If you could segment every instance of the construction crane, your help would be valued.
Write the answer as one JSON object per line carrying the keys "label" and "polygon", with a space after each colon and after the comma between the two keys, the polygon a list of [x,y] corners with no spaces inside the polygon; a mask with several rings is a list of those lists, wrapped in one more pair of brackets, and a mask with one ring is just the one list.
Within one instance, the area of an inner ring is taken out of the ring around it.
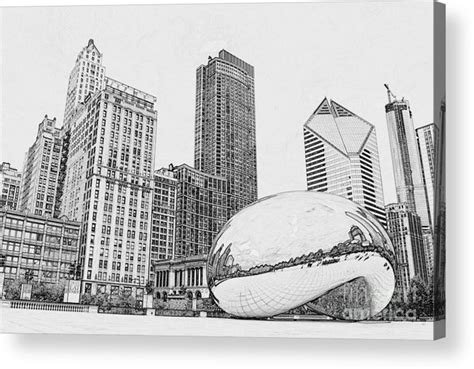
{"label": "construction crane", "polygon": [[384,85],[387,90],[387,94],[389,103],[393,102],[392,101],[392,97],[394,101],[395,100],[397,99],[396,97],[390,89],[388,85],[389,84],[384,84]]}

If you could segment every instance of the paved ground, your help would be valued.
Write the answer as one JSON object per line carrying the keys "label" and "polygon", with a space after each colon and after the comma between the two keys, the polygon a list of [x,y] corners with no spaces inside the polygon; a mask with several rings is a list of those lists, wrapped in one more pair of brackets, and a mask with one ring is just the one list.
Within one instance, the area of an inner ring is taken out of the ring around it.
{"label": "paved ground", "polygon": [[331,321],[281,321],[202,318],[135,316],[82,313],[57,312],[0,308],[0,332],[7,333],[42,333],[65,334],[104,334],[127,335],[170,335],[199,336],[239,336],[262,337],[290,337],[339,338],[403,339],[432,339],[433,324],[429,322],[363,322],[355,323]]}

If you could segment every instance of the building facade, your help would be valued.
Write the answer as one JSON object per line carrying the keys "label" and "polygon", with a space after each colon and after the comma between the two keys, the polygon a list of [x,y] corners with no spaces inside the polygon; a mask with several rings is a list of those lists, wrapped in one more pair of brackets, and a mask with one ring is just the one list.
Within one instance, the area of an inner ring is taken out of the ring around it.
{"label": "building facade", "polygon": [[405,204],[396,203],[390,204],[385,207],[387,215],[387,229],[395,249],[395,256],[397,264],[396,275],[397,285],[406,300],[410,285],[411,280],[417,275],[426,282],[428,281],[427,263],[425,257],[421,220],[419,216],[411,210],[411,206]]}
{"label": "building facade", "polygon": [[431,231],[431,220],[430,211],[428,204],[425,183],[424,185],[422,167],[410,106],[408,101],[403,99],[400,100],[396,99],[392,101],[389,94],[389,102],[385,107],[392,161],[396,188],[397,202],[401,203],[405,203],[409,211],[414,212],[420,216],[422,226],[429,231]]}
{"label": "building facade", "polygon": [[201,65],[197,70],[196,97],[195,136],[195,168],[205,173],[226,178],[229,183],[229,218],[241,209],[257,200],[256,134],[254,76],[254,67],[224,50],[220,50],[218,57],[209,58],[207,65]]}
{"label": "building facade", "polygon": [[185,164],[173,168],[177,181],[176,220],[175,249],[174,257],[188,257],[198,255],[207,255],[213,242],[214,238],[224,225],[228,218],[229,210],[229,182],[225,178],[204,173]]}
{"label": "building facade", "polygon": [[435,190],[435,178],[437,167],[437,156],[439,148],[439,129],[434,123],[417,128],[416,131],[417,142],[421,161],[423,180],[425,185],[429,210],[431,218],[431,224],[435,225],[435,208],[434,204],[435,198],[434,194]]}
{"label": "building facade", "polygon": [[86,99],[68,123],[70,127],[70,140],[62,210],[64,214],[82,222],[82,232],[80,243],[79,261],[82,268],[82,292],[95,294],[99,291],[114,293],[121,287],[132,291],[138,286],[144,286],[148,280],[151,224],[154,157],[156,137],[157,115],[155,108],[156,97],[115,80],[107,78],[105,88]]}
{"label": "building facade", "polygon": [[22,175],[17,169],[12,167],[10,163],[4,162],[0,164],[0,209],[5,207],[11,210],[17,210],[19,201],[20,194],[21,180]]}
{"label": "building facade", "polygon": [[152,203],[151,229],[150,270],[150,280],[155,281],[154,269],[152,266],[157,262],[161,260],[168,260],[173,258],[174,254],[174,244],[176,216],[177,182],[174,172],[165,168],[154,171]]}
{"label": "building facade", "polygon": [[206,264],[207,260],[207,255],[195,255],[195,256],[176,258],[178,259],[160,261],[154,265],[155,281],[155,296],[164,300],[176,298],[177,299],[186,297],[189,299],[197,299],[209,297],[209,290],[207,286]]}
{"label": "building facade", "polygon": [[311,191],[325,192],[344,197],[357,203],[369,211],[379,220],[382,225],[386,226],[383,191],[375,127],[371,124],[335,102],[325,98],[303,126],[304,136],[307,189]]}
{"label": "building facade", "polygon": [[105,68],[102,64],[103,56],[94,44],[94,40],[90,39],[87,45],[79,53],[69,77],[64,117],[64,123],[67,128],[68,122],[74,113],[74,111],[80,103],[84,102],[85,98],[90,94],[94,94],[98,91],[103,89],[105,85]]}
{"label": "building facade", "polygon": [[19,279],[24,277],[27,271],[32,271],[33,280],[48,283],[57,283],[62,279],[68,279],[71,265],[77,262],[80,236],[80,223],[64,219],[57,219],[10,210],[0,210],[0,254],[5,257],[5,266],[0,268],[0,273],[4,271],[6,279]]}
{"label": "building facade", "polygon": [[23,171],[20,194],[19,205],[19,210],[28,212],[35,215],[57,217],[59,216],[61,199],[57,189],[61,187],[60,180],[60,173],[63,156],[63,142],[61,129],[56,127],[56,118],[50,119],[47,115],[39,125],[35,141],[26,154]]}

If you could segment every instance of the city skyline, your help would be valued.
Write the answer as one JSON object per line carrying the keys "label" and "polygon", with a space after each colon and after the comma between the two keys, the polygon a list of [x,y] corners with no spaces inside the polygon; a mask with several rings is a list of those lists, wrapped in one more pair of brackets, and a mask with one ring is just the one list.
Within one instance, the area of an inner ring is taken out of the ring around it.
{"label": "city skyline", "polygon": [[[117,47],[117,43],[103,27],[108,24],[95,24],[83,33],[78,21],[89,12],[86,8],[74,13],[78,20],[73,22],[76,32],[61,36],[65,42],[48,42],[33,51],[39,53],[35,63],[37,84],[30,83],[31,89],[22,91],[21,100],[31,91],[38,98],[32,99],[31,109],[15,115],[15,125],[2,124],[2,161],[10,161],[14,167],[21,168],[23,155],[38,123],[45,114],[51,117],[56,116],[61,124],[67,78],[79,49],[84,46],[89,38],[94,38],[107,66],[107,74],[157,95],[159,131],[157,145],[155,170],[168,164],[193,163],[194,88],[196,67],[223,47],[254,65],[257,74],[256,83],[257,157],[259,179],[259,197],[286,190],[305,188],[304,161],[300,124],[314,109],[314,105],[326,95],[334,96],[342,105],[350,106],[376,126],[380,151],[385,203],[393,202],[395,197],[382,102],[385,98],[383,83],[389,82],[398,93],[409,97],[414,111],[415,128],[430,123],[431,106],[431,72],[421,64],[411,65],[411,70],[419,71],[418,78],[404,66],[394,72],[392,63],[389,71],[379,72],[369,79],[363,62],[354,61],[354,65],[363,66],[359,77],[349,70],[344,79],[340,65],[333,73],[340,75],[337,82],[323,67],[330,59],[344,57],[340,53],[326,58],[302,75],[292,70],[292,79],[286,77],[284,73],[274,74],[275,69],[285,70],[281,62],[266,56],[274,54],[276,46],[272,41],[262,45],[263,35],[250,43],[249,38],[251,30],[243,32],[240,42],[225,31],[217,37],[209,37],[208,32],[221,27],[226,18],[219,19],[215,26],[202,25],[204,34],[169,53],[169,42],[163,42],[166,57],[158,58],[149,49],[143,50],[130,43],[130,36],[124,38],[122,47]],[[18,103],[11,85],[15,72],[10,73],[12,66],[6,58],[4,65],[5,76],[3,122],[12,121],[12,111]],[[58,24],[71,20],[67,9],[31,9],[26,12],[31,16],[37,12],[50,12]],[[15,37],[9,38],[4,46],[5,50],[14,50],[27,58],[30,53],[19,44],[13,45]],[[295,51],[290,46],[287,55],[297,55],[289,61],[298,67],[303,66],[304,50]],[[170,101],[177,95],[171,89],[164,72],[174,76],[175,87],[183,98]],[[423,35],[417,35],[410,48],[415,49],[421,47],[431,49],[431,45],[423,45]],[[18,33],[38,31],[40,16]],[[49,68],[54,68],[56,78],[47,84],[41,83],[42,74],[48,75]],[[123,49],[140,61],[137,65],[121,57]],[[349,16],[349,11],[365,11],[345,4],[340,17]],[[346,39],[347,47],[353,51],[356,46],[360,53],[369,46],[359,42],[351,46]],[[46,101],[39,96],[37,90],[52,89]],[[196,11],[205,17],[212,16],[204,7],[197,7]],[[335,38],[353,37],[333,28]],[[306,16],[323,17],[325,10],[323,3],[317,15],[311,12]],[[241,16],[248,16],[248,10],[234,6]],[[117,9],[112,18],[116,20],[122,16],[123,9]],[[322,50],[335,53],[334,49],[320,42]],[[302,13],[303,5],[292,11],[291,16]],[[16,132],[27,132],[22,140],[15,138]],[[293,21],[283,23],[282,31],[289,28]],[[379,9],[388,16],[391,6]],[[154,39],[153,34],[143,41],[146,45]],[[13,147],[10,142],[25,142],[25,148],[17,144]],[[178,77],[171,72],[177,68],[182,72]],[[273,91],[270,99],[261,95]],[[5,24],[6,32],[10,30],[13,24]],[[178,140],[183,143],[178,149],[174,143]],[[234,32],[242,30],[243,26],[235,26]],[[141,9],[132,9],[138,14],[143,15]],[[123,64],[113,62],[117,58],[123,60]],[[182,111],[175,110],[178,102]],[[17,80],[20,89],[24,82]],[[38,73],[43,65],[45,73]],[[61,90],[60,99],[54,97]],[[173,54],[182,57],[179,62]],[[28,79],[28,67],[24,78]],[[153,65],[158,62],[161,69]],[[260,46],[266,50],[257,51]],[[129,76],[132,69],[135,76]],[[422,11],[415,6],[414,11]],[[271,79],[277,74],[279,79]],[[34,108],[41,103],[42,108]],[[188,19],[186,12],[183,17]]]}
{"label": "city skyline", "polygon": [[[444,284],[437,281],[444,276],[444,141],[444,95],[436,83],[445,76],[431,59],[435,46],[431,5],[417,4],[410,8],[391,3],[250,4],[180,6],[97,7],[8,9],[1,42],[2,58],[0,187],[4,206],[0,208],[0,298],[4,306],[71,312],[189,317],[294,319],[399,320],[399,309],[405,312],[404,320],[435,321],[444,317]],[[31,46],[20,41],[32,38]]]}

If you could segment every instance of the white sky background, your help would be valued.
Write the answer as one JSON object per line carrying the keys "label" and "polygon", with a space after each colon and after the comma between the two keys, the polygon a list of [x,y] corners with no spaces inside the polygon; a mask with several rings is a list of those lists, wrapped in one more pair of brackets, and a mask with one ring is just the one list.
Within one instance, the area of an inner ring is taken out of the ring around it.
{"label": "white sky background", "polygon": [[68,79],[78,53],[91,37],[103,55],[107,75],[157,96],[158,132],[155,167],[194,162],[195,69],[201,64],[206,64],[209,55],[214,56],[223,48],[253,65],[255,69],[258,177],[259,197],[277,192],[306,188],[302,125],[326,95],[376,126],[386,203],[396,201],[384,109],[387,99],[383,84],[388,82],[396,94],[409,100],[413,111],[415,127],[433,122],[432,6],[427,2],[368,3],[274,4],[167,6],[65,7],[11,8],[2,10],[1,141],[0,160],[10,162],[21,170],[26,149],[33,143],[38,125],[46,113],[62,122]]}

